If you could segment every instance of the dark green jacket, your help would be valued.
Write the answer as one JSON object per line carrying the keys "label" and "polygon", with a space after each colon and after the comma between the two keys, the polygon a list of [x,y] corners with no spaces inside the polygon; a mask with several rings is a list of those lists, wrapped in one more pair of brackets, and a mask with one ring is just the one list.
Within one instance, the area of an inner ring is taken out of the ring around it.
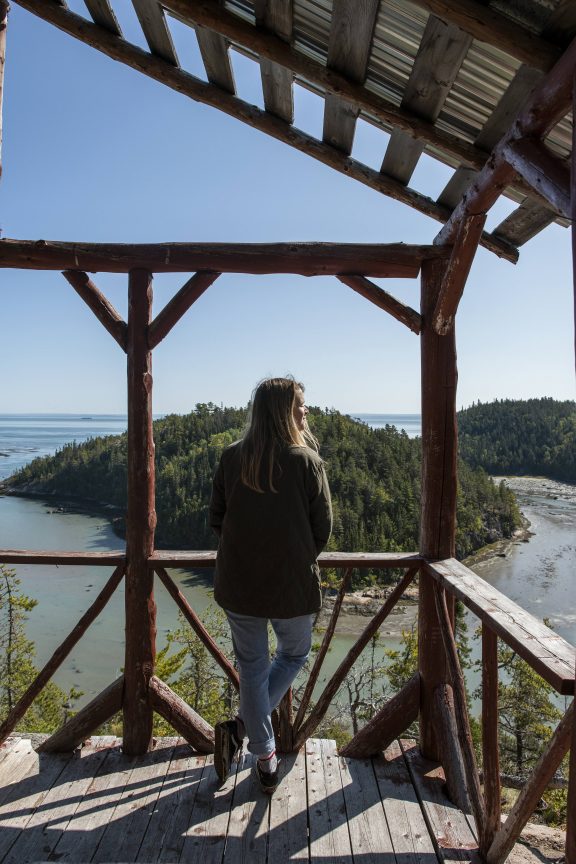
{"label": "dark green jacket", "polygon": [[317,612],[321,605],[320,575],[316,558],[329,540],[332,524],[332,514],[329,488],[322,461],[314,451],[306,447],[286,447],[278,457],[279,469],[274,478],[275,492],[258,493],[245,486],[240,479],[240,441],[224,450],[213,483],[213,491],[210,506],[210,521],[219,538],[214,588],[216,602],[223,608],[236,613],[269,618],[288,618]]}

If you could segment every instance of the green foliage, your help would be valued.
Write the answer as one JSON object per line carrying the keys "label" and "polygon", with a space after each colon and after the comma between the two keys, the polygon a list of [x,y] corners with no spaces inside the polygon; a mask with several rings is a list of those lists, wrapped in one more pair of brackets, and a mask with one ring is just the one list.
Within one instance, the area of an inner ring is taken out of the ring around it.
{"label": "green foliage", "polygon": [[576,403],[572,401],[557,401],[550,398],[524,400],[499,400],[486,404],[478,403],[458,413],[460,455],[473,468],[482,468],[491,474],[540,475],[565,482],[576,483]]}
{"label": "green foliage", "polygon": [[[333,495],[334,529],[329,548],[345,551],[410,551],[418,548],[420,498],[421,442],[390,426],[377,430],[332,410],[312,409],[308,420],[319,440]],[[187,416],[170,415],[153,423],[156,448],[156,501],[158,522],[155,540],[159,548],[215,548],[216,540],[208,523],[208,508],[213,474],[223,448],[239,437],[246,420],[246,411],[200,404]],[[92,439],[83,445],[69,444],[53,457],[35,460],[12,477],[9,485],[17,492],[54,496],[59,499],[112,505],[122,512],[126,504],[126,435]],[[489,542],[511,534],[520,519],[511,491],[497,488],[482,471],[461,466],[458,512],[457,552],[460,557]],[[355,586],[372,575],[364,573],[355,577]]]}
{"label": "green foliage", "polygon": [[[16,704],[38,673],[33,661],[35,650],[34,642],[26,638],[24,627],[28,614],[36,605],[36,601],[22,593],[14,571],[0,564],[0,718],[4,719]],[[31,730],[38,732],[50,732],[58,728],[70,713],[74,703],[82,693],[73,688],[67,693],[50,681],[35,700],[24,717],[16,727],[16,731]]]}

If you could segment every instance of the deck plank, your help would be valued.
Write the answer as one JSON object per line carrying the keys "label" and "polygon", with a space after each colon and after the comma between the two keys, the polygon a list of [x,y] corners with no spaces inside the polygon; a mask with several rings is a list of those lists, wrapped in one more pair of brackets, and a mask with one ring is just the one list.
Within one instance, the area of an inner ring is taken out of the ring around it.
{"label": "deck plank", "polygon": [[395,742],[387,748],[383,755],[373,760],[373,767],[380,794],[387,823],[391,830],[393,847],[398,860],[402,860],[403,864],[429,864],[431,856],[435,856],[435,849],[431,838],[399,744]]}
{"label": "deck plank", "polygon": [[233,764],[231,773],[225,783],[220,785],[213,766],[213,756],[207,756],[204,770],[197,789],[190,823],[187,829],[180,860],[184,862],[197,861],[203,864],[221,864],[224,855],[229,816],[235,788],[237,763]]}
{"label": "deck plank", "polygon": [[310,861],[329,862],[333,864],[350,864],[352,853],[346,817],[346,809],[335,742],[325,739],[309,739],[306,744],[307,789],[308,788],[310,845]]}
{"label": "deck plank", "polygon": [[280,781],[278,789],[272,797],[270,809],[268,860],[277,864],[290,861],[309,861],[308,834],[308,824],[306,776],[306,758],[305,749],[301,748],[297,754],[286,755],[281,758],[279,772]]}
{"label": "deck plank", "polygon": [[110,749],[105,761],[91,783],[68,825],[67,829],[55,845],[52,854],[60,862],[89,861],[97,848],[106,829],[109,821],[125,787],[129,774],[127,768],[133,761],[123,754],[119,744],[109,744]]}
{"label": "deck plank", "polygon": [[246,752],[241,758],[236,777],[236,782],[228,829],[224,861],[233,864],[267,864],[267,844],[269,821],[270,796],[262,792],[254,771],[255,757]]}
{"label": "deck plank", "polygon": [[389,829],[385,819],[382,803],[372,764],[372,759],[353,759],[340,757],[340,765],[351,844],[355,856],[361,856],[362,864],[395,864],[396,859]]}
{"label": "deck plank", "polygon": [[144,835],[148,827],[152,813],[160,792],[178,739],[165,739],[166,744],[151,751],[144,760],[134,757],[130,760],[132,767],[123,790],[115,807],[110,814],[108,825],[92,858],[93,862],[135,861]]}
{"label": "deck plank", "polygon": [[417,792],[430,834],[435,844],[438,857],[446,864],[455,864],[462,861],[469,862],[478,855],[477,841],[470,827],[467,817],[448,800],[444,792],[445,779],[441,768],[435,763],[424,759],[420,754],[414,742],[403,741],[401,745],[404,753],[412,781]]}
{"label": "deck plank", "polygon": [[[3,823],[0,842],[0,860],[5,864],[23,864],[49,858],[87,791],[108,755],[108,750],[100,750],[83,755],[53,754],[40,755],[39,768],[35,775],[29,775],[20,785],[22,792],[15,811],[15,802],[11,802],[12,815]],[[7,827],[17,825],[22,829],[6,854],[4,837],[8,837]],[[32,806],[32,800],[35,793],[36,799]],[[29,807],[34,812],[27,812]]]}
{"label": "deck plank", "polygon": [[206,760],[206,756],[194,753],[191,747],[180,738],[175,749],[158,798],[140,847],[138,858],[148,864],[159,862],[175,862],[179,860],[183,848],[186,831],[190,825],[196,794],[203,772]]}

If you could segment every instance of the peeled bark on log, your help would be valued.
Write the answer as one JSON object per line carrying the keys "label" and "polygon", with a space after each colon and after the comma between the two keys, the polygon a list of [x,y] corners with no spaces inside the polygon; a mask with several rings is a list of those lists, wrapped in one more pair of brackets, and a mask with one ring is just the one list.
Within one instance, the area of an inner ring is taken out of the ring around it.
{"label": "peeled bark on log", "polygon": [[199,753],[212,753],[214,749],[214,729],[207,722],[166,684],[154,675],[150,680],[150,702],[154,710],[159,714]]}
{"label": "peeled bark on log", "polygon": [[38,752],[71,752],[94,732],[104,723],[111,719],[122,707],[124,676],[121,676],[74,716],[62,727],[38,747]]}
{"label": "peeled bark on log", "polygon": [[404,686],[401,691],[391,698],[375,716],[354,737],[344,748],[339,755],[355,758],[369,758],[376,755],[386,749],[394,739],[398,738],[418,717],[420,689],[420,678],[419,673],[415,673]]}

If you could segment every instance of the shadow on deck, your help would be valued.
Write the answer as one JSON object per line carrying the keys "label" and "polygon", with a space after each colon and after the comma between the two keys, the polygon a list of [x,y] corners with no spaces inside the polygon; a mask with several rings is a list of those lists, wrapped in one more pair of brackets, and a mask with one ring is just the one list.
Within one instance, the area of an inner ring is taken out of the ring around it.
{"label": "shadow on deck", "polygon": [[476,847],[472,819],[455,808],[445,796],[441,769],[422,759],[412,741],[395,743],[380,757],[368,761],[338,757],[334,741],[310,739],[300,753],[282,758],[280,786],[272,798],[261,793],[252,768],[252,757],[245,753],[226,783],[219,787],[210,756],[198,756],[179,738],[160,738],[154,751],[141,758],[123,756],[117,738],[94,738],[74,755],[36,754],[29,740],[13,737],[0,750],[0,864],[53,861],[82,862],[228,862],[268,862],[299,861],[419,864],[470,860]]}

